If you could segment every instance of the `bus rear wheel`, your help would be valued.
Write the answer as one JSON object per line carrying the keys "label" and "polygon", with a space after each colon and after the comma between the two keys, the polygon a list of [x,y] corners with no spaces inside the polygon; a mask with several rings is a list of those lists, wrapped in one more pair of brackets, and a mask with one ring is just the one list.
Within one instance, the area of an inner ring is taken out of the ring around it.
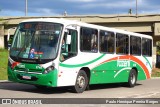
{"label": "bus rear wheel", "polygon": [[129,76],[127,85],[129,86],[127,87],[134,87],[136,85],[137,79],[137,73],[135,69],[131,69]]}
{"label": "bus rear wheel", "polygon": [[81,93],[84,92],[88,84],[88,78],[86,72],[82,70],[80,70],[77,76],[76,82],[74,88],[73,86],[73,91],[77,93]]}

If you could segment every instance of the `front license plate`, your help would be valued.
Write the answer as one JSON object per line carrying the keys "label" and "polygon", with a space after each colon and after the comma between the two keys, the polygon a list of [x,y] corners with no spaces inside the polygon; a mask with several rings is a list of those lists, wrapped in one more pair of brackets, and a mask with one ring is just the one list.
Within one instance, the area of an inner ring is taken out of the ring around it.
{"label": "front license plate", "polygon": [[30,80],[31,78],[31,76],[22,76],[23,79],[27,79]]}

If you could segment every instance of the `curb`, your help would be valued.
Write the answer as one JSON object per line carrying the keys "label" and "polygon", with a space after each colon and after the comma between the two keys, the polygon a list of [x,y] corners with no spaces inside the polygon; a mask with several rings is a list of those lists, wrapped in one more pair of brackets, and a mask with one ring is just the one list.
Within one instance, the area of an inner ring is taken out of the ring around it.
{"label": "curb", "polygon": [[160,77],[151,77],[151,79],[160,79]]}
{"label": "curb", "polygon": [[0,80],[0,83],[5,83],[3,82],[7,83],[10,83],[12,81],[4,80]]}

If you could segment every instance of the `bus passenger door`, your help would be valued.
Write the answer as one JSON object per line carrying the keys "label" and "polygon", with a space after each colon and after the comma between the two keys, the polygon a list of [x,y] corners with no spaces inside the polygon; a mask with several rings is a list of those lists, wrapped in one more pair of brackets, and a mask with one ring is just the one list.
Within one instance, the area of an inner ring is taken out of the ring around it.
{"label": "bus passenger door", "polygon": [[76,30],[68,29],[68,32],[65,32],[65,34],[62,40],[61,53],[60,57],[60,61],[62,62],[73,57],[77,55],[77,31]]}
{"label": "bus passenger door", "polygon": [[78,52],[77,45],[78,45],[77,41],[78,37],[77,39],[77,34],[78,34],[76,30],[70,30],[69,28],[68,33],[65,33],[64,37],[62,39],[60,58],[59,60],[60,60],[59,66],[58,81],[58,86],[67,86],[71,85],[70,86],[75,84],[76,77],[77,75],[76,70],[70,65],[74,65],[74,64],[76,60],[75,61],[75,56],[76,56]]}

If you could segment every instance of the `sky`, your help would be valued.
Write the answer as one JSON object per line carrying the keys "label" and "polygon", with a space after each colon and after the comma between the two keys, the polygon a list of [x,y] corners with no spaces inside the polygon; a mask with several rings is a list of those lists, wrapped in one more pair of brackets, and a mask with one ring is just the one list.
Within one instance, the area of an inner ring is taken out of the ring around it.
{"label": "sky", "polygon": [[[56,16],[63,15],[63,14],[66,10],[68,16],[69,15],[100,15],[105,14],[103,15],[110,14],[128,14],[129,9],[132,9],[132,14],[135,14],[136,12],[136,0],[27,0],[28,2],[28,11],[27,16]],[[0,17],[3,16],[25,16],[25,0],[0,0]],[[160,0],[137,0],[138,8],[138,14],[160,14]]]}

